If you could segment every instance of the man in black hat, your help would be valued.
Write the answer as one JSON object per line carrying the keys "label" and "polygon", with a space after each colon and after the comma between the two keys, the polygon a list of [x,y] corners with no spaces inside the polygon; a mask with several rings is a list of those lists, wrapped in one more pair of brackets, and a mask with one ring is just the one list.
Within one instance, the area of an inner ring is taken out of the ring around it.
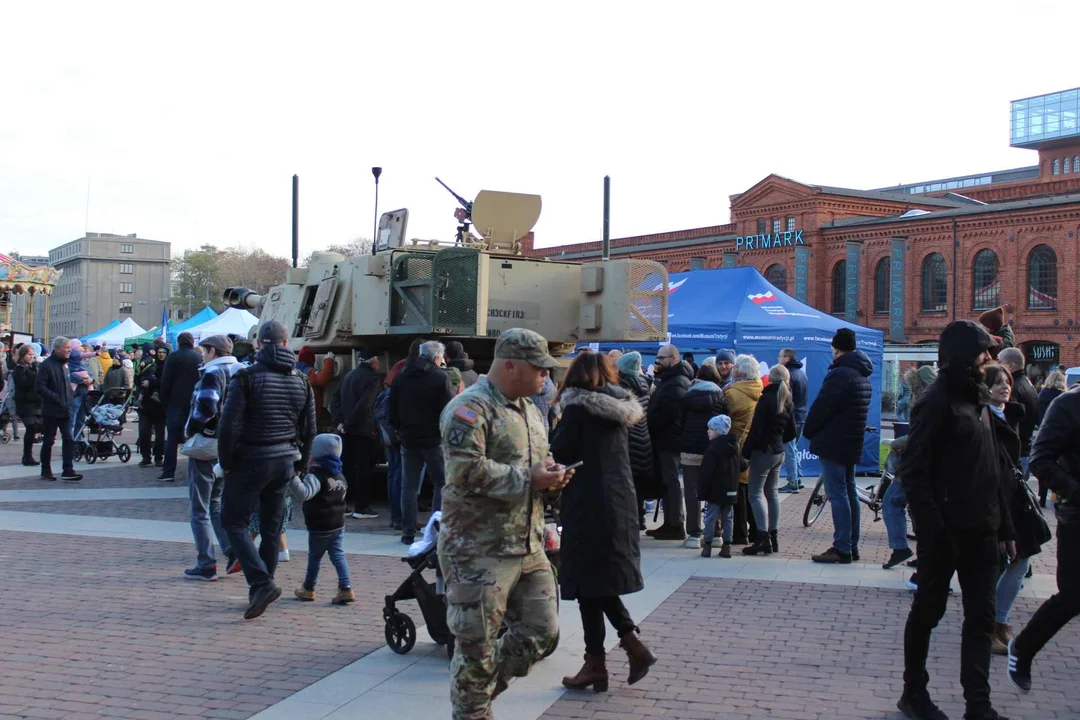
{"label": "man in black hat", "polygon": [[912,410],[908,445],[899,469],[918,535],[917,588],[905,629],[905,689],[897,707],[908,717],[920,720],[942,720],[946,718],[929,697],[926,665],[931,633],[945,613],[952,576],[959,575],[964,609],[960,665],[960,677],[966,703],[966,720],[1004,720],[991,708],[989,674],[999,552],[1010,552],[1015,560],[1015,549],[993,426],[988,407],[990,394],[982,367],[990,361],[991,335],[981,326],[965,319],[949,324],[939,337],[939,376],[920,396]]}
{"label": "man in black hat", "polygon": [[372,519],[378,516],[370,506],[375,458],[376,441],[378,432],[375,421],[375,404],[381,384],[378,374],[380,362],[378,356],[359,349],[356,353],[356,367],[343,377],[330,401],[330,413],[335,426],[342,437],[343,449],[342,454],[343,470],[348,486],[346,498],[347,508],[351,508],[351,516],[358,519]]}
{"label": "man in black hat", "polygon": [[[296,472],[306,469],[316,428],[314,396],[306,376],[295,368],[296,356],[289,348],[286,328],[277,321],[266,321],[259,329],[257,336],[259,347],[254,364],[236,372],[230,380],[227,397],[218,425],[219,464],[226,475],[222,503],[222,525],[227,533],[232,552],[240,562],[249,586],[249,604],[244,619],[257,618],[281,593],[281,588],[273,581],[280,549],[279,530],[282,526],[286,487]],[[259,508],[260,545],[257,551],[247,528],[256,504]]]}
{"label": "man in black hat", "polygon": [[872,363],[866,355],[856,349],[856,333],[848,328],[840,328],[831,342],[834,360],[806,417],[803,433],[810,441],[810,451],[818,456],[823,480],[829,497],[834,527],[833,545],[826,551],[812,557],[813,562],[849,564],[859,559],[858,544],[860,533],[860,507],[855,484],[855,467],[862,456],[866,425],[872,394],[869,378],[872,372]]}

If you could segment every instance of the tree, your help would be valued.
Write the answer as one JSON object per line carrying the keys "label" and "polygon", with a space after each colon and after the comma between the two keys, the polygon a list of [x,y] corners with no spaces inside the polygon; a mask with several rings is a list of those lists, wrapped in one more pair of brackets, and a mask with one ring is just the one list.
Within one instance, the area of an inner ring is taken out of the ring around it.
{"label": "tree", "polygon": [[[341,254],[347,257],[352,257],[371,254],[373,244],[371,239],[363,237],[357,237],[343,244],[337,243],[331,244],[322,250],[324,252],[332,252]],[[313,252],[303,259],[301,266],[306,267],[311,263]]]}
{"label": "tree", "polygon": [[228,287],[243,287],[265,294],[270,288],[283,282],[289,263],[287,259],[271,255],[260,248],[250,249],[235,247],[221,250],[212,245],[204,245],[197,250],[185,252],[183,256],[173,259],[171,267],[173,294],[170,306],[180,309],[182,318],[188,317],[208,305],[218,312],[222,312],[225,308],[221,298],[224,289]]}

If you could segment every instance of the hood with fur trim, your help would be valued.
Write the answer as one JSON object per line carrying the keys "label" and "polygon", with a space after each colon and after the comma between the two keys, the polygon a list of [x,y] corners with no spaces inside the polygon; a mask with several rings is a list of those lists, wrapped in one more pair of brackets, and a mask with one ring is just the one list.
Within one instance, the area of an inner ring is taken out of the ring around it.
{"label": "hood with fur trim", "polygon": [[559,402],[564,409],[577,404],[592,416],[629,427],[634,425],[645,417],[642,407],[632,395],[621,387],[610,385],[599,391],[592,391],[579,388],[566,388]]}

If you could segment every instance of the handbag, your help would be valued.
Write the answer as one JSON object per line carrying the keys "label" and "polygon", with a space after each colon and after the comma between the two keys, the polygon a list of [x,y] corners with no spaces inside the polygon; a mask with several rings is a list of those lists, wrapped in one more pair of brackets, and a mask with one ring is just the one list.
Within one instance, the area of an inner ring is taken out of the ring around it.
{"label": "handbag", "polygon": [[208,461],[216,460],[218,457],[218,443],[217,438],[208,437],[200,433],[197,433],[187,439],[183,445],[179,450],[180,453],[195,460]]}
{"label": "handbag", "polygon": [[1022,519],[1014,520],[1014,525],[1024,524],[1026,531],[1030,532],[1032,538],[1040,547],[1050,541],[1053,537],[1052,532],[1040,508],[1038,499],[1028,483],[1024,481],[1023,474],[1018,468],[1013,468],[1023,495],[1022,501],[1023,507]]}

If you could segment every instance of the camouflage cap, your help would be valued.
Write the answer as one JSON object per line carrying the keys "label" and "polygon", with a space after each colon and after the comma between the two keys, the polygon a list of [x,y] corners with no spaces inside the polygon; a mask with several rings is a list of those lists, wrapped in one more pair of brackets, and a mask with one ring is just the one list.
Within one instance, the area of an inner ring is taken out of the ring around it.
{"label": "camouflage cap", "polygon": [[559,363],[549,354],[547,340],[534,331],[522,328],[511,328],[501,333],[496,343],[494,355],[499,359],[506,359],[523,360],[536,367],[550,369],[557,367]]}

